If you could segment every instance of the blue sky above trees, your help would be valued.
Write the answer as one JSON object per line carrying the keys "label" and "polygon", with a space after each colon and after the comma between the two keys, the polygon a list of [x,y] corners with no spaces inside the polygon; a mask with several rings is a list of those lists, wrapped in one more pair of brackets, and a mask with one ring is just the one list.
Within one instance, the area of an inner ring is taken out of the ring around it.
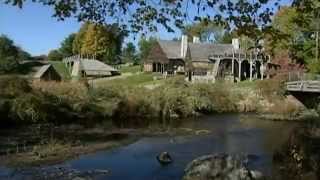
{"label": "blue sky above trees", "polygon": [[[49,7],[43,6],[39,4],[31,3],[27,1],[22,9],[0,3],[0,34],[4,34],[13,39],[16,44],[33,55],[47,54],[51,49],[55,49],[59,47],[62,40],[70,34],[70,33],[77,32],[81,25],[76,19],[72,18],[67,19],[64,21],[58,21],[52,17],[53,11]],[[178,30],[174,33],[168,33],[163,27],[158,27],[158,32],[149,33],[147,36],[152,36],[159,37],[162,39],[171,39],[180,36],[181,32]],[[137,41],[140,37],[139,33],[138,35],[130,35],[126,40],[126,42],[132,41],[136,44]],[[192,14],[196,14],[196,9],[189,9],[189,13],[192,20]],[[281,0],[281,4],[289,4],[291,0]]]}

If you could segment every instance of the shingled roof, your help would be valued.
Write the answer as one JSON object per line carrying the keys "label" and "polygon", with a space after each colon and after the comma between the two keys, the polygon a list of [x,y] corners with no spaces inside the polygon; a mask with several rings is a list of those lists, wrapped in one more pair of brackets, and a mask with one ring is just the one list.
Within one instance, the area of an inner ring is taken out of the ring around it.
{"label": "shingled roof", "polygon": [[190,43],[188,44],[191,56],[192,61],[209,61],[209,57],[211,57],[215,55],[219,55],[232,54],[233,48],[234,47],[230,44],[218,44],[200,43]]}
{"label": "shingled roof", "polygon": [[94,76],[99,75],[112,75],[113,72],[118,72],[118,70],[100,61],[93,59],[81,59],[81,70],[85,71],[86,75],[90,75]]}
{"label": "shingled roof", "polygon": [[49,65],[45,65],[40,68],[36,73],[34,76],[34,78],[41,78],[46,71],[51,67],[51,64],[47,64]]}
{"label": "shingled roof", "polygon": [[168,59],[179,59],[183,58],[181,56],[180,50],[181,52],[181,42],[179,41],[160,40],[158,40],[158,42],[161,48],[166,55]]}
{"label": "shingled roof", "polygon": [[[219,55],[232,54],[233,48],[232,44],[219,44],[199,43],[188,43],[188,49],[190,52],[191,57],[192,61],[209,61],[209,56]],[[183,59],[185,58],[181,56],[180,50],[181,52],[181,42],[179,41],[157,40],[161,48],[169,60],[170,59]]]}

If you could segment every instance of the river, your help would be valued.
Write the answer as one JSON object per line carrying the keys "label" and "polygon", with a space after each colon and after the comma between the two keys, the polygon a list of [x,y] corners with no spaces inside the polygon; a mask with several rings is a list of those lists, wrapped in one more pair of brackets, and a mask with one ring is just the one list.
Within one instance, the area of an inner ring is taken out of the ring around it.
{"label": "river", "polygon": [[[40,179],[44,172],[49,178],[51,170],[61,168],[68,169],[78,173],[80,177],[89,177],[90,171],[98,169],[108,170],[111,172],[92,177],[94,179],[133,179],[131,180],[152,179],[158,180],[165,179],[181,179],[185,166],[195,158],[204,155],[214,153],[244,154],[249,155],[250,162],[250,166],[269,176],[272,172],[272,158],[273,154],[287,139],[291,131],[299,124],[291,122],[268,121],[260,119],[253,115],[225,114],[200,117],[187,121],[180,126],[183,128],[197,130],[206,130],[207,133],[182,136],[167,136],[169,135],[142,138],[131,144],[122,147],[107,151],[103,151],[87,155],[83,155],[75,159],[57,165],[44,167],[21,169],[16,170],[4,167],[0,167],[0,179]],[[157,162],[156,157],[162,151],[168,151],[173,159],[173,163],[166,166],[162,166]]]}

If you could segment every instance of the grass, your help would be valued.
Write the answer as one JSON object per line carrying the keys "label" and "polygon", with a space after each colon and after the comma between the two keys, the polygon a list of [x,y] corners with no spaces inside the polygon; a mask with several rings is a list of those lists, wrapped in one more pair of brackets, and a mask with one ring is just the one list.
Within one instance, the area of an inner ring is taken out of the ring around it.
{"label": "grass", "polygon": [[133,66],[123,66],[120,68],[120,72],[123,73],[134,73],[141,72],[141,66],[139,65],[135,65]]}
{"label": "grass", "polygon": [[51,61],[49,62],[61,76],[63,80],[70,80],[71,78],[70,74],[67,68],[63,62],[61,61]]}
{"label": "grass", "polygon": [[106,80],[106,84],[111,85],[119,85],[134,86],[138,86],[148,82],[152,82],[153,80],[153,76],[152,74],[142,73],[140,74],[136,74],[123,78],[115,79],[107,81]]}

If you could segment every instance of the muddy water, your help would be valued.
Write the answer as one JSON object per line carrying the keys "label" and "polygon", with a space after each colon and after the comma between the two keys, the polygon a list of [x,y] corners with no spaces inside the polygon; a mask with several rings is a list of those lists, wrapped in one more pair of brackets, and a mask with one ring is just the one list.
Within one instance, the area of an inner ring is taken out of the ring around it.
{"label": "muddy water", "polygon": [[[193,135],[181,136],[171,136],[149,137],[143,138],[132,144],[109,151],[104,151],[93,154],[81,156],[78,158],[55,166],[18,170],[8,169],[0,167],[0,179],[4,178],[19,179],[32,179],[52,176],[56,180],[58,176],[51,169],[68,169],[67,175],[61,175],[58,179],[68,179],[68,177],[80,177],[98,179],[133,179],[137,180],[146,179],[181,179],[186,164],[196,157],[212,153],[223,153],[238,154],[240,153],[249,155],[250,161],[250,166],[261,171],[265,174],[270,175],[272,167],[272,155],[284,142],[288,137],[293,128],[298,125],[296,123],[288,122],[265,121],[257,118],[253,115],[225,114],[198,118],[183,124],[180,128],[190,129],[194,132],[198,130],[205,130],[203,134],[193,133]],[[167,166],[161,166],[156,159],[156,155],[163,151],[168,151],[175,161]],[[111,173],[95,175],[89,173],[97,169],[102,170],[109,170]]]}

